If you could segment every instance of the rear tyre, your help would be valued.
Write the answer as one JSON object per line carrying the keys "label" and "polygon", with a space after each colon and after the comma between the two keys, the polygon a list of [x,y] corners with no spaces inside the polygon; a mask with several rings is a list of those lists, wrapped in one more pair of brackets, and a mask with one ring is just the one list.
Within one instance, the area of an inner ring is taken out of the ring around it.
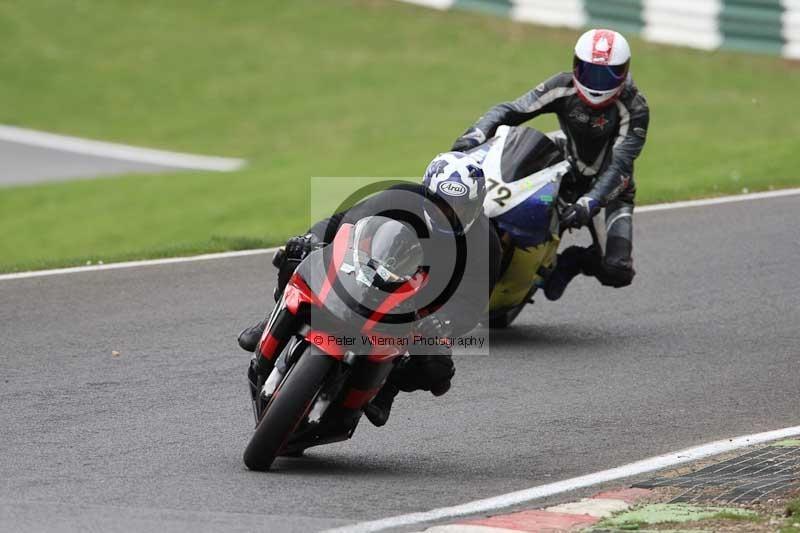
{"label": "rear tyre", "polygon": [[490,316],[489,325],[490,329],[503,329],[509,327],[514,320],[519,314],[524,306],[524,303],[507,311],[497,313]]}
{"label": "rear tyre", "polygon": [[251,470],[263,471],[269,469],[274,460],[280,453],[292,434],[305,417],[323,385],[325,378],[337,362],[330,357],[308,344],[298,362],[294,364],[273,395],[243,455],[244,464]]}
{"label": "rear tyre", "polygon": [[503,329],[509,327],[518,316],[526,305],[533,300],[531,299],[536,291],[536,287],[533,287],[526,296],[523,302],[512,308],[494,313],[490,313],[489,324],[490,329]]}

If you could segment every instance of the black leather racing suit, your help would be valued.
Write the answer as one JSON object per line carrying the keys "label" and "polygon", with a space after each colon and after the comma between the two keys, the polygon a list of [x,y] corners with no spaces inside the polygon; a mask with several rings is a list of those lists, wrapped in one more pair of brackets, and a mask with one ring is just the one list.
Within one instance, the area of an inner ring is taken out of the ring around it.
{"label": "black leather racing suit", "polygon": [[573,173],[562,184],[561,196],[568,202],[575,202],[580,196],[588,195],[606,209],[607,238],[605,255],[600,269],[583,268],[585,274],[596,275],[603,284],[619,287],[629,285],[634,275],[632,264],[632,216],[636,189],[633,177],[634,161],[642,151],[646,138],[649,120],[649,109],[646,99],[629,77],[617,101],[601,110],[589,106],[578,96],[571,73],[564,72],[557,74],[515,100],[494,106],[473,125],[487,138],[492,137],[499,125],[517,126],[543,113],[556,113],[564,136],[555,139],[564,151],[573,168]]}
{"label": "black leather racing suit", "polygon": [[[428,281],[418,295],[417,313],[421,318],[432,314],[447,327],[443,335],[452,338],[463,336],[475,327],[483,316],[500,269],[501,247],[500,241],[490,221],[482,213],[461,237],[432,230],[426,222],[426,212],[432,221],[434,227],[445,228],[449,225],[442,213],[426,199],[426,189],[422,184],[399,184],[377,193],[347,210],[317,222],[308,231],[317,242],[328,244],[332,242],[340,226],[345,223],[355,223],[365,217],[379,215],[402,221],[415,228],[423,248],[424,263],[428,268]],[[408,348],[413,358],[406,364],[393,370],[388,382],[403,391],[432,390],[437,383],[452,377],[454,369],[449,349],[412,345]],[[281,294],[294,266],[287,272],[281,267],[278,290]],[[285,331],[287,337],[294,331]],[[273,354],[265,354],[270,360]]]}

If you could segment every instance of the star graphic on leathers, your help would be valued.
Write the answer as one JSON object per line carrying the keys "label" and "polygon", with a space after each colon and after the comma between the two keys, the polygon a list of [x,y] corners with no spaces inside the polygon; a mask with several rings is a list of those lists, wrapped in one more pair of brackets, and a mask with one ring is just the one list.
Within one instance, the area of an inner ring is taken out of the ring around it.
{"label": "star graphic on leathers", "polygon": [[608,121],[603,114],[593,120],[592,125],[592,127],[597,127],[601,129],[603,129],[608,122]]}

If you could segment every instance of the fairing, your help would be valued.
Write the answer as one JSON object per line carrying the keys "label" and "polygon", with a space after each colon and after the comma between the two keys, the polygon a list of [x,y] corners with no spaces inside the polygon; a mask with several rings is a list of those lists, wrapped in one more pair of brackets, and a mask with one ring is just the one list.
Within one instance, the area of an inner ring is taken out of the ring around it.
{"label": "fairing", "polygon": [[358,278],[352,261],[353,239],[347,224],[338,233],[333,243],[310,254],[297,269],[296,273],[316,296],[316,303],[310,307],[308,319],[314,329],[340,332],[344,336],[360,338],[364,332],[392,335],[402,332],[407,333],[415,316],[414,296],[425,280],[424,273],[420,273],[406,283],[394,286],[389,290],[365,283]]}
{"label": "fairing", "polygon": [[562,177],[569,171],[569,166],[554,143],[540,131],[521,127],[500,127],[482,157],[489,190],[484,206],[484,211],[502,232],[508,235],[516,247],[523,248],[534,247],[551,240],[558,232],[555,220],[555,206]]}
{"label": "fairing", "polygon": [[553,239],[552,224],[555,202],[558,192],[557,186],[552,183],[547,183],[527,197],[515,207],[499,215],[495,220],[498,228],[509,235],[516,246],[520,248],[534,247]]}

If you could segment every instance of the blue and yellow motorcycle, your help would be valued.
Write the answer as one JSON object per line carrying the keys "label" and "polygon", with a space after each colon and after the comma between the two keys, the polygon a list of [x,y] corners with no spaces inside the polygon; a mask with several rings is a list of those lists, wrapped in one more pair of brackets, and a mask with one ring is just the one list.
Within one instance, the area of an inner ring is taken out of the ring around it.
{"label": "blue and yellow motorcycle", "polygon": [[[503,249],[500,279],[492,291],[488,312],[488,320],[490,328],[503,328],[509,326],[520,313],[526,304],[531,303],[535,292],[542,287],[555,266],[562,233],[559,221],[559,214],[564,203],[559,197],[562,180],[570,174],[570,165],[553,138],[533,128],[501,126],[494,137],[468,152],[482,164],[487,180],[488,193],[484,205],[484,211],[493,223],[501,238]],[[604,212],[595,217],[589,228],[597,250],[601,252],[604,245]]]}

